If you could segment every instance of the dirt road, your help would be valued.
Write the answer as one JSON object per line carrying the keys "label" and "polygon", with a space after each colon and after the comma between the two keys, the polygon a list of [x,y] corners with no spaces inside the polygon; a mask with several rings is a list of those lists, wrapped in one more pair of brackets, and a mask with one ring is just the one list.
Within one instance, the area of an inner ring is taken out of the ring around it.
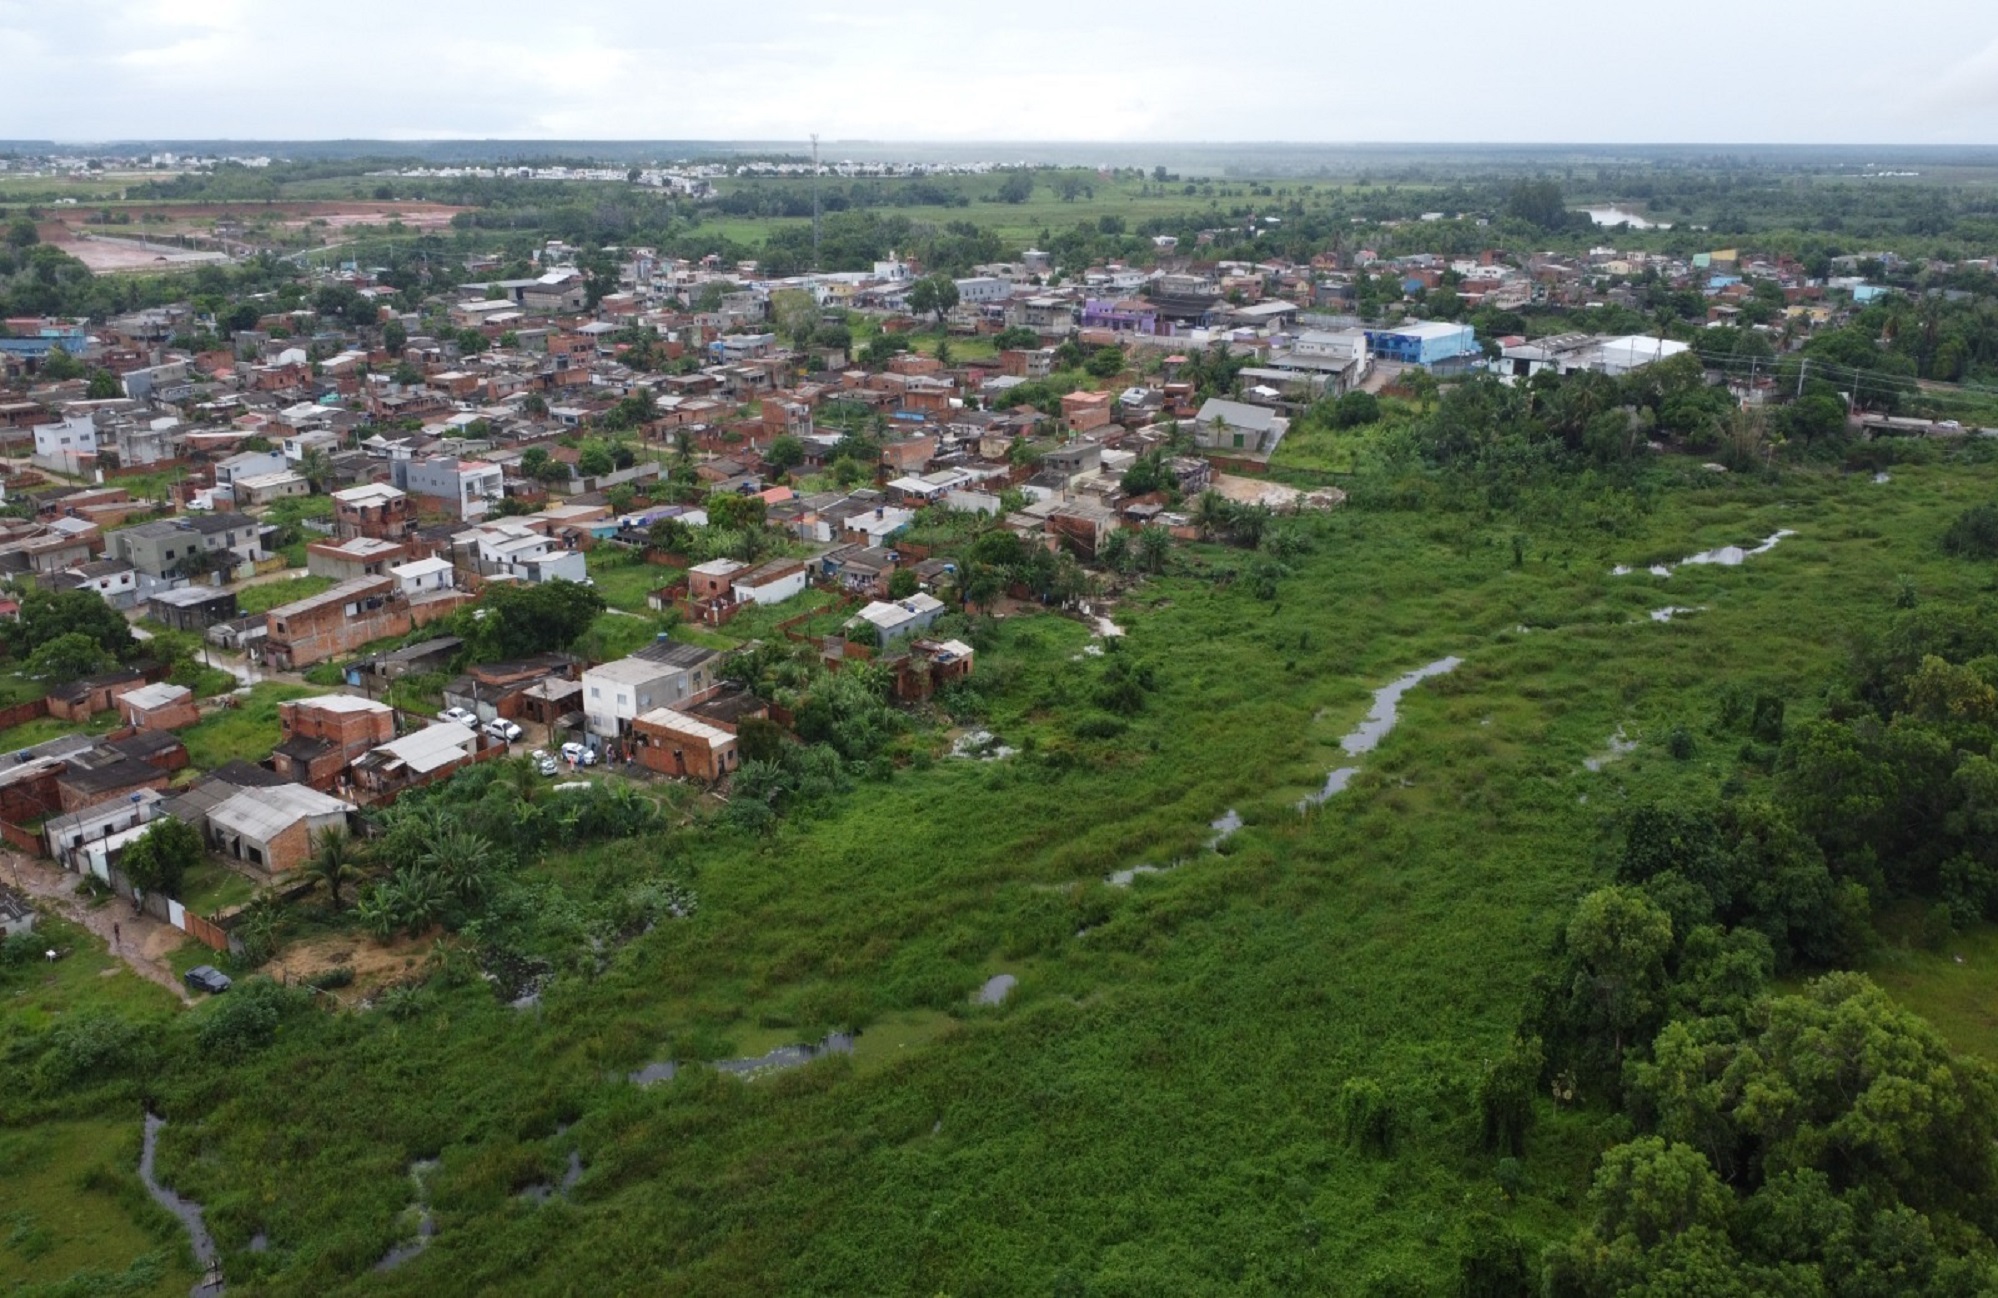
{"label": "dirt road", "polygon": [[[147,915],[134,915],[131,905],[119,898],[97,908],[88,907],[75,892],[79,877],[47,863],[9,852],[5,855],[6,878],[17,879],[22,890],[34,897],[51,902],[63,917],[86,928],[105,942],[133,971],[174,993],[185,1003],[192,1004],[193,999],[166,963],[166,955],[188,938],[177,929]],[[114,924],[119,932],[114,943]]]}

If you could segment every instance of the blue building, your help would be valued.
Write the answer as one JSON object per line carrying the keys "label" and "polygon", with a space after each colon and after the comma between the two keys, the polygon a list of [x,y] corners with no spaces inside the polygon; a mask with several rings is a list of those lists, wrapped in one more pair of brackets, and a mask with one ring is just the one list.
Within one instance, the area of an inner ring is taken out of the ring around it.
{"label": "blue building", "polygon": [[55,348],[60,347],[73,358],[81,358],[91,343],[84,320],[45,319],[37,321],[16,318],[7,321],[7,331],[0,335],[0,354],[18,356],[39,362],[45,359]]}
{"label": "blue building", "polygon": [[1424,366],[1444,365],[1480,354],[1472,326],[1442,321],[1406,322],[1393,328],[1368,329],[1366,333],[1370,349],[1375,357],[1391,362]]}

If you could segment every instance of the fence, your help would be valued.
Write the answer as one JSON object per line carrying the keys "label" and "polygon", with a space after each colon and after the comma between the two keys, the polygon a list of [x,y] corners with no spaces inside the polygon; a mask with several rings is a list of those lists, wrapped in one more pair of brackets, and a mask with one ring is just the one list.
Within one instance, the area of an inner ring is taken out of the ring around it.
{"label": "fence", "polygon": [[37,699],[13,705],[0,709],[0,730],[8,729],[34,719],[49,715],[48,697],[44,696]]}
{"label": "fence", "polygon": [[0,820],[0,840],[36,857],[46,855],[45,845],[40,834],[23,826]]}

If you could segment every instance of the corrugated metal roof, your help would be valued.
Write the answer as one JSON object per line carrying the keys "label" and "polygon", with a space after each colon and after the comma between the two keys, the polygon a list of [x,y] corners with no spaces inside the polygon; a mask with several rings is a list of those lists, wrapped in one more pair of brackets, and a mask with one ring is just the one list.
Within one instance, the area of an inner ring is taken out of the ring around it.
{"label": "corrugated metal roof", "polygon": [[302,785],[286,784],[237,792],[208,811],[209,824],[217,831],[235,833],[266,842],[301,819],[321,818],[354,811],[353,805]]}

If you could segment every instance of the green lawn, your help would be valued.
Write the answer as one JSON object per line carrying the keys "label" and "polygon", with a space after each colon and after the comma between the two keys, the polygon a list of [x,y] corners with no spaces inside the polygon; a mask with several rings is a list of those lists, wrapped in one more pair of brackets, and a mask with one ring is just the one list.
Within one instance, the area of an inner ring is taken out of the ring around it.
{"label": "green lawn", "polygon": [[278,718],[278,704],[322,692],[314,688],[266,681],[251,687],[249,694],[242,697],[236,706],[217,712],[179,733],[187,748],[192,766],[206,772],[233,759],[256,763],[271,753],[282,738]]}
{"label": "green lawn", "polygon": [[[273,608],[322,593],[337,584],[333,578],[315,575],[306,575],[243,588],[238,595],[239,610],[244,616],[268,612]],[[297,566],[303,566],[302,550]]]}
{"label": "green lawn", "polygon": [[247,877],[211,858],[203,861],[187,874],[178,899],[190,910],[199,915],[208,916],[227,907],[247,902],[255,895],[256,887]]}
{"label": "green lawn", "polygon": [[174,1298],[186,1294],[196,1279],[177,1220],[149,1200],[136,1174],[141,1130],[136,1114],[131,1119],[44,1123],[25,1130],[0,1130],[0,1291],[28,1294],[112,1294]]}
{"label": "green lawn", "polygon": [[652,591],[668,585],[682,577],[681,570],[650,563],[617,546],[600,546],[589,553],[587,571],[609,607],[642,614],[650,612],[645,597]]}

